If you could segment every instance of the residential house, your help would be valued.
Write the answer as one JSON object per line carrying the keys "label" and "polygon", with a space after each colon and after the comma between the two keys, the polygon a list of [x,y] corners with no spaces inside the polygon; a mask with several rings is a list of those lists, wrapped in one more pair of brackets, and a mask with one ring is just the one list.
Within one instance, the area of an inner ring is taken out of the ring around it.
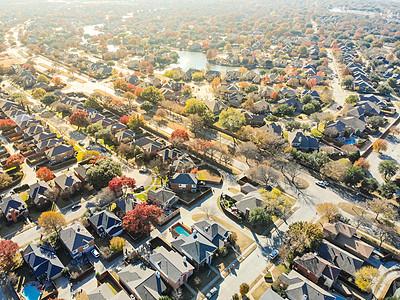
{"label": "residential house", "polygon": [[108,210],[104,210],[94,214],[90,217],[88,219],[92,226],[97,232],[101,237],[105,237],[107,235],[114,237],[118,236],[118,235],[122,234],[123,230],[121,221],[115,214]]}
{"label": "residential house", "polygon": [[73,223],[63,228],[59,231],[59,235],[60,239],[69,252],[72,257],[75,258],[80,256],[84,253],[88,252],[94,248],[94,238],[84,226],[78,222],[73,222]]}
{"label": "residential house", "polygon": [[117,216],[121,218],[126,215],[127,212],[133,210],[138,202],[140,204],[140,200],[135,196],[131,194],[128,194],[124,196],[117,199],[114,203],[115,203],[116,207],[113,211]]}
{"label": "residential house", "polygon": [[323,231],[325,238],[332,243],[341,248],[344,249],[354,255],[363,260],[368,259],[371,255],[374,249],[374,247],[366,243],[356,236],[356,229],[350,225],[340,222],[334,223],[328,223],[324,224]]}
{"label": "residential house", "polygon": [[163,162],[172,162],[184,154],[179,150],[174,148],[172,148],[174,149],[166,148],[160,151],[156,154],[160,157]]}
{"label": "residential house", "polygon": [[305,254],[301,257],[295,257],[294,262],[293,268],[301,274],[316,284],[326,285],[329,289],[336,281],[340,272],[340,268],[335,266],[328,261],[324,259],[313,253],[310,252]]}
{"label": "residential house", "polygon": [[107,128],[108,126],[113,124],[117,122],[116,121],[112,119],[108,118],[104,118],[100,120],[95,124],[100,124],[103,128]]}
{"label": "residential house", "polygon": [[261,300],[284,300],[283,298],[272,290],[272,288],[270,288],[258,299]]}
{"label": "residential house", "polygon": [[156,272],[150,268],[149,268],[144,265],[134,265],[130,264],[117,273],[120,283],[124,288],[126,290],[137,299],[144,300],[157,300],[167,291],[167,287],[163,281],[159,272]]}
{"label": "residential house", "polygon": [[259,128],[262,130],[271,134],[275,134],[279,136],[281,136],[283,131],[282,128],[283,127],[279,124],[274,122],[270,123],[268,123],[261,127]]}
{"label": "residential house", "polygon": [[229,109],[227,108],[229,107],[220,100],[216,99],[212,100],[207,98],[202,100],[207,107],[212,113],[216,115],[220,113],[222,110]]}
{"label": "residential house", "polygon": [[36,144],[37,152],[44,152],[49,149],[53,147],[64,143],[64,140],[61,138],[52,138],[54,139],[45,140],[40,142]]}
{"label": "residential house", "polygon": [[317,150],[319,147],[319,143],[317,139],[313,137],[306,135],[301,131],[293,131],[295,132],[290,132],[288,135],[288,141],[290,146],[297,149],[297,150],[306,151],[310,151]]}
{"label": "residential house", "polygon": [[245,183],[245,184],[241,186],[240,191],[244,194],[246,195],[253,192],[257,192],[259,188],[258,188],[253,185],[249,183]]}
{"label": "residential house", "polygon": [[209,220],[205,218],[203,218],[203,219],[195,223],[192,227],[192,233],[195,230],[206,238],[212,243],[219,249],[227,245],[227,241],[231,233],[231,232],[222,226],[222,225],[215,221]]}
{"label": "residential house", "polygon": [[184,284],[193,273],[195,267],[187,261],[186,256],[183,256],[178,253],[174,251],[168,251],[165,247],[160,247],[155,249],[149,260],[152,265],[161,275],[169,284],[174,290],[178,289],[182,285]]}
{"label": "residential house", "polygon": [[112,124],[111,124],[106,127],[108,129],[112,132],[111,133],[115,135],[116,134],[119,132],[126,130],[127,126],[124,124],[117,122]]}
{"label": "residential house", "polygon": [[32,126],[25,129],[24,132],[24,138],[27,139],[31,138],[35,135],[45,131],[45,129],[44,127],[40,125],[35,125],[37,126]]}
{"label": "residential house", "polygon": [[57,138],[57,134],[52,132],[41,132],[41,133],[34,135],[33,138],[34,143],[36,144],[43,141],[51,139],[53,139]]}
{"label": "residential house", "polygon": [[28,210],[26,205],[22,198],[17,194],[12,194],[6,197],[5,197],[1,200],[0,201],[0,208],[3,215],[8,222],[17,222],[20,218],[28,215]]}
{"label": "residential house", "polygon": [[72,172],[62,174],[54,178],[54,181],[55,187],[59,192],[60,193],[72,194],[77,191],[81,189],[83,185],[82,181]]}
{"label": "residential house", "polygon": [[64,266],[58,257],[57,258],[56,252],[50,244],[41,244],[43,245],[35,244],[29,244],[27,248],[24,251],[24,260],[29,264],[37,278],[45,278],[48,280],[54,280],[61,276]]}
{"label": "residential house", "polygon": [[148,202],[159,206],[164,208],[172,205],[177,199],[175,192],[165,187],[161,187],[155,190],[150,189],[147,194]]}
{"label": "residential house", "polygon": [[69,145],[61,144],[53,147],[45,151],[45,154],[50,162],[51,163],[53,164],[60,163],[74,157],[74,147]]}
{"label": "residential house", "polygon": [[132,143],[133,146],[137,146],[141,148],[142,150],[147,152],[148,153],[157,153],[163,146],[164,145],[160,142],[153,140],[148,137],[143,137],[139,139]]}
{"label": "residential house", "polygon": [[190,157],[191,156],[186,155],[182,155],[174,160],[172,162],[170,165],[170,174],[177,173],[188,173],[190,172],[197,167],[197,166]]}
{"label": "residential house", "polygon": [[259,207],[265,207],[265,203],[260,194],[256,193],[252,193],[245,195],[241,193],[237,193],[237,194],[232,196],[233,199],[237,201],[233,210],[240,214],[247,220],[249,219],[250,213],[254,208]]}
{"label": "residential house", "polygon": [[47,205],[50,201],[46,194],[46,191],[50,191],[52,189],[51,188],[46,182],[41,180],[31,185],[28,191],[30,205],[34,205],[37,209],[41,209]]}
{"label": "residential house", "polygon": [[189,261],[197,268],[206,264],[211,264],[212,259],[218,248],[206,238],[202,235],[194,231],[193,233],[187,236],[182,234],[178,236],[175,240],[171,242],[172,247],[182,255],[186,256]]}
{"label": "residential house", "polygon": [[75,167],[73,171],[75,176],[83,183],[87,182],[86,181],[86,173],[90,166],[86,165],[77,165],[79,166]]}
{"label": "residential house", "polygon": [[198,174],[188,173],[174,173],[170,179],[169,181],[170,187],[173,191],[178,192],[178,191],[182,192],[191,192],[193,193],[197,191],[198,183],[198,179],[199,175]]}
{"label": "residential house", "polygon": [[131,300],[132,298],[128,296],[126,292],[123,290],[120,291],[116,294],[112,291],[109,285],[105,283],[103,283],[94,290],[88,293],[87,294],[88,299],[91,300]]}
{"label": "residential house", "polygon": [[287,104],[287,105],[295,108],[296,112],[301,113],[303,109],[304,104],[300,102],[300,101],[295,98],[290,98],[288,99],[283,99],[278,101],[278,106],[282,105]]}

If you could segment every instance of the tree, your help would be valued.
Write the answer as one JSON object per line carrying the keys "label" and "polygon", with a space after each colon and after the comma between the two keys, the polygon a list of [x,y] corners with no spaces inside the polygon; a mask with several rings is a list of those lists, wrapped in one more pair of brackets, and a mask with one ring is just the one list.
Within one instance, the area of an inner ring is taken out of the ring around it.
{"label": "tree", "polygon": [[278,178],[278,172],[274,169],[271,167],[264,165],[259,165],[261,166],[254,167],[248,170],[247,172],[247,176],[251,179],[255,181],[259,181],[263,183],[266,186],[275,183],[277,178]]}
{"label": "tree", "polygon": [[39,218],[38,221],[39,226],[49,233],[55,232],[58,237],[58,232],[62,227],[66,225],[66,221],[64,217],[60,212],[48,211],[42,213]]}
{"label": "tree", "polygon": [[379,173],[384,177],[385,181],[387,181],[396,174],[399,168],[393,160],[384,160],[379,163],[378,168]]}
{"label": "tree", "polygon": [[119,121],[121,123],[125,125],[127,125],[130,119],[130,116],[125,115],[121,117]]}
{"label": "tree", "polygon": [[94,124],[90,124],[86,129],[86,133],[92,136],[95,136],[96,133],[102,130],[103,130],[103,126],[101,124],[95,123]]}
{"label": "tree", "polygon": [[365,171],[369,170],[370,166],[370,165],[367,159],[366,159],[362,157],[361,157],[356,161],[354,162],[354,166],[358,166],[359,167],[364,171]]}
{"label": "tree", "polygon": [[355,272],[355,282],[358,287],[362,290],[366,292],[371,292],[374,281],[378,278],[379,274],[380,274],[378,269],[372,266],[365,266]]}
{"label": "tree", "polygon": [[140,106],[140,108],[148,113],[154,108],[154,106],[151,102],[147,101],[144,101]]}
{"label": "tree", "polygon": [[138,114],[135,114],[131,116],[127,125],[130,129],[134,131],[137,131],[146,124],[145,123],[144,117]]}
{"label": "tree", "polygon": [[196,82],[200,82],[204,80],[204,74],[201,72],[196,72],[192,74],[192,80]]}
{"label": "tree", "polygon": [[182,129],[177,129],[171,133],[170,139],[169,139],[172,144],[177,147],[181,147],[186,142],[190,140],[188,132]]}
{"label": "tree", "polygon": [[96,162],[92,167],[88,169],[86,174],[88,183],[92,185],[95,189],[99,189],[108,185],[108,184],[113,178],[118,177],[122,175],[121,165],[117,162],[110,158],[101,159]]}
{"label": "tree", "polygon": [[127,212],[126,216],[123,219],[123,225],[124,229],[133,232],[137,234],[145,234],[149,236],[152,224],[157,226],[159,218],[162,214],[162,209],[155,205],[149,205],[145,202],[141,203],[137,204],[133,210]]}
{"label": "tree", "polygon": [[3,132],[7,131],[11,129],[17,125],[10,119],[0,119],[0,130]]}
{"label": "tree", "polygon": [[46,94],[41,100],[42,103],[46,106],[48,106],[52,104],[57,101],[57,99],[55,95],[51,94]]}
{"label": "tree", "polygon": [[80,151],[77,155],[77,160],[80,161],[84,161],[90,158],[93,158],[99,156],[99,152],[97,151],[92,150],[89,150],[85,151]]}
{"label": "tree", "polygon": [[345,100],[345,103],[352,104],[354,104],[358,102],[359,100],[359,96],[357,95],[352,94],[352,95],[347,96]]}
{"label": "tree", "polygon": [[377,139],[373,144],[373,150],[376,152],[381,153],[382,151],[386,151],[388,147],[388,144],[386,140],[382,139]]}
{"label": "tree", "polygon": [[376,215],[374,220],[378,220],[378,217],[382,214],[388,219],[389,219],[396,215],[391,204],[386,200],[382,198],[375,197],[371,200],[367,200],[367,204],[370,210],[372,210]]}
{"label": "tree", "polygon": [[55,176],[53,172],[49,169],[46,167],[42,167],[36,172],[36,176],[39,180],[48,181],[54,178]]}
{"label": "tree", "polygon": [[62,85],[62,81],[60,77],[53,77],[51,81],[52,84],[53,82],[54,86],[58,87],[58,86]]}
{"label": "tree", "polygon": [[385,126],[386,122],[387,121],[383,118],[379,116],[373,116],[368,118],[367,123],[368,124],[372,127],[373,130],[377,130],[381,127]]}
{"label": "tree", "polygon": [[388,78],[387,80],[387,84],[392,88],[394,89],[397,88],[397,83],[396,79],[392,78]]}
{"label": "tree", "polygon": [[288,121],[285,125],[286,130],[290,132],[292,132],[292,131],[300,129],[302,124],[300,122],[296,121]]}
{"label": "tree", "polygon": [[328,218],[328,221],[331,222],[335,221],[339,215],[339,210],[337,206],[337,205],[327,202],[329,203],[322,203],[317,206],[317,212],[321,214]]}
{"label": "tree", "polygon": [[0,174],[0,188],[4,188],[10,185],[12,181],[12,177],[5,173],[1,173],[3,174]]}
{"label": "tree", "polygon": [[342,84],[348,89],[352,88],[354,83],[354,78],[350,76],[345,77],[342,81]]}
{"label": "tree", "polygon": [[347,170],[345,178],[345,182],[350,185],[353,186],[361,182],[366,176],[365,174],[360,167],[356,166],[350,166]]}
{"label": "tree", "polygon": [[253,142],[249,141],[250,142],[245,142],[241,143],[239,147],[238,152],[245,157],[246,163],[250,168],[250,166],[249,159],[254,160],[256,160],[260,154],[259,150],[255,144]]}
{"label": "tree", "polygon": [[250,213],[249,220],[252,224],[257,225],[263,226],[264,225],[268,225],[271,221],[271,217],[268,211],[263,207],[255,207]]}
{"label": "tree", "polygon": [[5,167],[8,169],[12,168],[17,167],[24,163],[25,159],[23,155],[21,154],[14,154],[9,157],[6,162]]}
{"label": "tree", "polygon": [[295,110],[295,108],[287,104],[283,104],[274,109],[272,113],[277,116],[280,117],[291,116],[294,114]]}
{"label": "tree", "polygon": [[387,84],[383,84],[383,85],[378,86],[376,90],[376,91],[382,95],[389,95],[391,91],[391,89]]}
{"label": "tree", "polygon": [[108,145],[112,144],[113,142],[113,136],[110,129],[101,129],[101,130],[95,133],[95,137],[96,143],[98,139],[103,140],[104,143]]}
{"label": "tree", "polygon": [[90,124],[89,120],[89,116],[88,113],[82,110],[77,110],[70,116],[69,121],[72,125],[74,125],[78,127],[78,131],[80,128],[81,127],[85,127],[89,125]]}
{"label": "tree", "polygon": [[396,230],[396,229],[393,224],[389,223],[390,224],[376,224],[374,232],[374,234],[378,237],[380,242],[379,247],[381,247],[383,243],[383,242],[387,242],[393,245],[397,245],[399,241],[399,235]]}
{"label": "tree", "polygon": [[188,125],[190,129],[191,132],[197,137],[201,134],[204,129],[204,120],[197,114],[193,114],[188,116]]}
{"label": "tree", "polygon": [[11,240],[7,240],[1,239],[0,242],[0,270],[6,274],[13,269],[19,266],[22,262],[22,254],[20,253],[20,249],[19,245]]}
{"label": "tree", "polygon": [[338,160],[336,161],[330,161],[326,163],[322,166],[320,170],[321,174],[322,174],[331,178],[338,181],[345,181],[346,176],[348,168],[352,165],[349,161]]}
{"label": "tree", "polygon": [[220,113],[219,120],[223,128],[233,132],[236,132],[241,129],[246,122],[245,115],[239,110],[232,108],[228,108],[230,109],[224,110]]}
{"label": "tree", "polygon": [[314,107],[313,103],[308,103],[304,105],[303,108],[303,112],[308,115],[309,115],[315,112],[316,110],[315,105]]}
{"label": "tree", "polygon": [[186,101],[185,109],[186,114],[196,114],[202,118],[205,123],[210,124],[213,120],[214,119],[213,115],[209,109],[207,107],[204,102],[200,100],[195,98],[192,98]]}
{"label": "tree", "polygon": [[133,189],[136,187],[136,183],[135,179],[123,175],[123,176],[114,178],[109,182],[108,187],[114,193],[116,197],[119,195],[123,194],[123,188],[129,188]]}
{"label": "tree", "polygon": [[125,245],[125,239],[117,236],[118,237],[113,237],[110,241],[110,249],[113,251],[122,251]]}
{"label": "tree", "polygon": [[32,93],[32,97],[36,100],[40,100],[46,95],[46,91],[44,89],[40,88],[36,88]]}
{"label": "tree", "polygon": [[247,283],[243,283],[240,285],[240,289],[239,291],[242,297],[248,293],[250,289],[250,287]]}
{"label": "tree", "polygon": [[50,81],[45,75],[41,74],[39,75],[38,75],[36,80],[37,80],[38,83],[43,83],[48,84]]}
{"label": "tree", "polygon": [[146,100],[153,104],[157,104],[163,100],[164,100],[164,96],[161,92],[160,90],[153,86],[148,86],[150,87],[147,87],[142,91],[140,96],[142,99],[146,101]]}
{"label": "tree", "polygon": [[378,181],[374,178],[365,178],[361,183],[361,188],[365,191],[369,193],[376,191],[379,186],[379,185]]}
{"label": "tree", "polygon": [[127,158],[125,159],[129,159],[137,156],[141,152],[140,147],[136,146],[136,147],[132,145],[128,145],[124,143],[121,143],[118,148],[118,151],[121,156]]}
{"label": "tree", "polygon": [[95,96],[91,96],[89,97],[88,97],[86,101],[85,101],[83,106],[86,108],[92,108],[98,110],[99,110],[103,107],[102,106],[98,100]]}
{"label": "tree", "polygon": [[395,193],[397,189],[397,185],[392,181],[388,181],[379,188],[379,191],[380,195],[387,199],[389,199],[393,198],[393,194]]}
{"label": "tree", "polygon": [[22,92],[19,92],[11,94],[11,98],[16,102],[21,105],[23,105],[26,100],[27,100],[27,96],[23,93]]}

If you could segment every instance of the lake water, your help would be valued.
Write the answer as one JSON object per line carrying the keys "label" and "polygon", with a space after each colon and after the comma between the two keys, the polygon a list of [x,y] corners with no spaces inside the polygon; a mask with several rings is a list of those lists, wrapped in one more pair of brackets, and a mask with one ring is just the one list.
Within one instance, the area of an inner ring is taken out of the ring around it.
{"label": "lake water", "polygon": [[[173,50],[179,54],[179,59],[177,63],[169,65],[166,69],[170,69],[180,67],[184,72],[192,68],[200,70],[202,69],[207,70],[213,70],[217,71],[224,72],[231,70],[237,70],[239,67],[234,67],[224,66],[212,64],[208,62],[204,53],[197,52],[181,51]],[[254,69],[254,71],[258,72],[258,69]]]}

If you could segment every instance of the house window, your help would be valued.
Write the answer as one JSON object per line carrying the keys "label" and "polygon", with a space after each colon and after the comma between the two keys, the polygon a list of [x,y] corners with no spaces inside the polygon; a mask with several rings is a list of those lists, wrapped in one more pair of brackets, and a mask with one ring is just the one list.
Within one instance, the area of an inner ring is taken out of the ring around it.
{"label": "house window", "polygon": [[179,188],[181,189],[186,188],[186,184],[179,184]]}
{"label": "house window", "polygon": [[89,244],[87,244],[83,246],[84,251],[85,250],[89,248]]}

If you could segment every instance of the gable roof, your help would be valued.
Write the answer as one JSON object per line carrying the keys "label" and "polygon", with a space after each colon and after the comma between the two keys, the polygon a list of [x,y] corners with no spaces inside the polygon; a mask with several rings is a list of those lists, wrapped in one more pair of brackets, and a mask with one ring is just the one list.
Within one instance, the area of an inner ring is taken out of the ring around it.
{"label": "gable roof", "polygon": [[82,181],[74,174],[71,172],[70,172],[66,174],[63,174],[54,178],[54,183],[63,190],[67,188],[71,187],[75,184]]}
{"label": "gable roof", "polygon": [[59,232],[60,239],[61,239],[70,252],[72,252],[76,250],[82,246],[84,246],[90,243],[90,242],[95,239],[93,237],[85,227],[80,224],[76,222],[75,222],[64,228],[62,228]]}
{"label": "gable roof", "polygon": [[288,136],[289,141],[290,140],[293,147],[303,149],[318,149],[319,147],[319,143],[317,139],[313,137],[304,134],[304,133],[300,131],[296,131],[294,132],[290,132]]}
{"label": "gable roof", "polygon": [[70,152],[68,151],[74,150],[73,146],[66,145],[64,144],[60,144],[62,145],[58,145],[50,149],[45,151],[46,156],[53,158],[54,157],[63,153]]}
{"label": "gable roof", "polygon": [[139,199],[135,196],[131,194],[128,194],[123,197],[118,198],[115,202],[116,206],[123,212],[126,214],[129,211],[133,210],[135,207],[138,202],[139,204]]}
{"label": "gable roof", "polygon": [[265,205],[264,199],[263,201],[261,197],[256,194],[252,193],[245,195],[241,193],[237,194],[232,197],[233,198],[237,201],[235,205],[238,210],[245,214],[247,207],[251,212],[254,208],[259,207],[264,207]]}
{"label": "gable roof", "polygon": [[0,200],[0,208],[4,215],[6,215],[9,213],[10,209],[13,209],[22,212],[27,210],[26,204],[25,203],[21,197],[17,194],[12,194]]}
{"label": "gable roof", "polygon": [[208,220],[204,218],[192,226],[196,230],[210,241],[217,247],[220,248],[225,245],[225,241],[228,237],[230,233],[229,230],[228,230],[221,225],[215,221],[209,220]]}
{"label": "gable roof", "polygon": [[46,182],[41,180],[41,181],[38,182],[31,185],[28,191],[29,196],[35,204],[38,202],[41,196],[44,196],[46,190],[50,190],[50,187]]}
{"label": "gable roof", "polygon": [[270,288],[258,299],[261,300],[284,300],[283,298],[272,290],[272,288]]}
{"label": "gable roof", "polygon": [[89,218],[89,221],[97,228],[101,227],[102,226],[106,231],[114,227],[114,226],[121,227],[121,221],[115,214],[108,210],[104,210],[94,214],[94,215]]}
{"label": "gable roof", "polygon": [[94,290],[89,293],[87,293],[87,297],[91,300],[131,300],[131,299],[126,293],[124,290],[122,290],[116,294],[114,294],[114,293],[106,283],[104,283],[98,287]]}
{"label": "gable roof", "polygon": [[170,203],[175,199],[176,195],[173,191],[165,187],[161,187],[154,190],[149,189],[147,196],[150,197],[154,198],[164,204],[166,204]]}
{"label": "gable roof", "polygon": [[310,252],[305,254],[301,257],[296,257],[294,261],[297,264],[301,266],[314,275],[319,278],[323,275],[328,278],[334,281],[336,280],[340,272],[340,269],[336,267],[326,260]]}
{"label": "gable roof", "polygon": [[186,184],[197,185],[199,176],[198,174],[186,173],[174,173],[174,174],[170,180],[170,183],[173,184]]}

